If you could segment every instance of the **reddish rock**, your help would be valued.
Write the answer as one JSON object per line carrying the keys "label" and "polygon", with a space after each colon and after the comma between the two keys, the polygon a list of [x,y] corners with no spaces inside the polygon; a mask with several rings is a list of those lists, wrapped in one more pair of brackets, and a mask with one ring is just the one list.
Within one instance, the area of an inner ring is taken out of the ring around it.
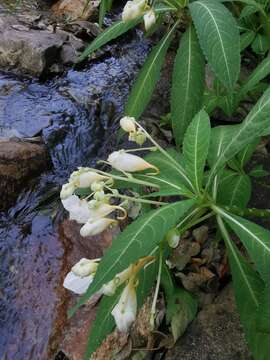
{"label": "reddish rock", "polygon": [[48,158],[46,148],[42,145],[24,142],[8,141],[0,141],[0,184],[1,200],[0,211],[8,207],[16,198],[19,190],[26,184],[26,182],[46,169],[48,165]]}
{"label": "reddish rock", "polygon": [[72,19],[78,19],[85,20],[89,18],[99,3],[99,1],[79,0],[59,0],[52,8],[53,12],[57,15],[63,16],[62,15],[68,16]]}

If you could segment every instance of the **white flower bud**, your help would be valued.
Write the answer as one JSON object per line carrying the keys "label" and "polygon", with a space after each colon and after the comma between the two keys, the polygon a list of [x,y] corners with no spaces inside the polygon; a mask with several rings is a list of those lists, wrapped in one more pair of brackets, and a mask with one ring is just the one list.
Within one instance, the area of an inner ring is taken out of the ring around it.
{"label": "white flower bud", "polygon": [[125,287],[117,304],[114,308],[111,313],[115,320],[118,330],[122,332],[127,332],[132,324],[136,320],[137,306],[137,300],[135,287],[133,282],[129,282],[127,286]]}
{"label": "white flower bud", "polygon": [[92,274],[85,277],[81,277],[76,275],[71,271],[66,276],[64,280],[63,286],[67,289],[75,293],[80,295],[85,293],[92,282],[94,278],[94,276]]}
{"label": "white flower bud", "polygon": [[93,221],[89,221],[85,223],[80,230],[80,234],[82,237],[93,236],[97,235],[101,233],[108,227],[113,223],[116,222],[115,220],[107,218],[100,218],[98,219]]}
{"label": "white flower bud", "polygon": [[124,116],[120,121],[120,125],[122,129],[126,132],[130,133],[131,132],[135,132],[136,130],[135,118],[134,117]]}
{"label": "white flower bud", "polygon": [[128,1],[125,6],[122,13],[122,19],[124,22],[129,21],[135,19],[143,14],[146,7],[147,1],[145,0],[135,0],[131,1]]}
{"label": "white flower bud", "polygon": [[155,13],[153,9],[151,9],[145,13],[143,19],[144,19],[144,23],[146,31],[148,31],[156,22],[156,18]]}
{"label": "white flower bud", "polygon": [[108,161],[112,167],[120,171],[131,172],[141,171],[147,169],[152,168],[158,171],[158,169],[153,165],[147,162],[143,159],[138,156],[131,154],[127,153],[123,150],[119,150],[121,151],[116,151],[109,155],[108,160]]}
{"label": "white flower bud", "polygon": [[101,289],[101,293],[105,295],[110,296],[114,295],[116,290],[118,286],[122,285],[123,283],[129,279],[132,274],[133,266],[132,268],[132,265],[115,276],[115,278],[110,281],[106,284],[103,285]]}
{"label": "white flower bud", "polygon": [[168,243],[168,245],[172,248],[176,248],[178,246],[180,239],[180,235],[179,231],[176,228],[170,229],[166,235],[166,239]]}
{"label": "white flower bud", "polygon": [[63,198],[62,203],[65,209],[69,212],[70,218],[72,220],[76,220],[78,223],[83,224],[87,222],[91,216],[91,213],[86,200],[80,200],[78,196],[74,195],[72,195],[67,198],[68,199],[64,199]]}
{"label": "white flower bud", "polygon": [[108,178],[108,177],[99,174],[86,168],[80,168],[79,170],[72,173],[70,177],[70,181],[74,183],[76,187],[81,188],[87,188],[89,187],[95,182],[101,181]]}
{"label": "white flower bud", "polygon": [[74,265],[71,270],[74,274],[81,277],[85,277],[92,274],[96,272],[98,265],[98,264],[95,260],[91,260],[84,258],[82,258],[79,262]]}
{"label": "white flower bud", "polygon": [[63,184],[60,194],[60,198],[63,199],[65,199],[72,195],[75,190],[76,187],[75,187],[73,183],[65,183],[67,184]]}

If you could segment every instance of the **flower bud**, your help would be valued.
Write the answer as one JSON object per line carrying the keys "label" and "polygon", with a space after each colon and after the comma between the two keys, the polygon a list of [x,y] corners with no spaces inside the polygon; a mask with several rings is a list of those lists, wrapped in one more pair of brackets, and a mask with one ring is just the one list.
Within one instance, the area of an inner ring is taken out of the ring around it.
{"label": "flower bud", "polygon": [[91,260],[84,258],[82,258],[79,262],[74,265],[71,270],[74,274],[81,277],[85,277],[92,274],[96,272],[98,265],[98,264],[95,260]]}
{"label": "flower bud", "polygon": [[166,239],[168,243],[168,245],[172,248],[176,248],[178,246],[180,239],[180,234],[178,230],[179,229],[174,228],[170,230],[169,230],[167,234],[166,235]]}
{"label": "flower bud", "polygon": [[140,16],[143,15],[144,11],[145,10],[147,1],[145,0],[134,0],[132,1],[127,1],[126,5],[124,7],[122,14],[122,19],[124,22],[129,21],[135,19]]}
{"label": "flower bud", "polygon": [[147,169],[152,168],[158,171],[158,169],[153,165],[147,162],[143,159],[138,156],[131,154],[127,153],[123,150],[119,150],[121,151],[116,151],[109,155],[108,160],[108,161],[112,167],[120,171],[128,172],[132,172],[141,171]]}
{"label": "flower bud", "polygon": [[72,173],[70,177],[70,181],[73,181],[76,186],[76,187],[83,188],[87,188],[91,186],[94,182],[103,181],[101,180],[107,179],[107,177],[99,174],[94,171],[88,170],[88,168],[80,168],[79,170]]}
{"label": "flower bud", "polygon": [[120,121],[120,125],[122,129],[126,132],[130,133],[131,132],[135,132],[136,130],[135,118],[134,117],[124,116]]}
{"label": "flower bud", "polygon": [[93,221],[89,221],[85,223],[80,230],[80,234],[82,237],[93,236],[97,235],[103,232],[107,227],[116,222],[116,220],[107,218],[100,218],[98,219]]}
{"label": "flower bud", "polygon": [[117,304],[114,308],[111,313],[115,320],[116,324],[118,330],[122,332],[127,332],[132,324],[136,320],[137,306],[137,299],[135,287],[133,281],[130,281],[123,291]]}
{"label": "flower bud", "polygon": [[156,18],[155,13],[153,9],[151,9],[145,13],[143,18],[144,20],[145,30],[148,31],[156,22]]}
{"label": "flower bud", "polygon": [[107,296],[111,296],[114,295],[117,288],[117,287],[121,285],[131,277],[133,269],[132,265],[129,266],[129,267],[124,270],[120,273],[115,276],[115,278],[110,281],[106,284],[103,285],[101,289],[101,293]]}
{"label": "flower bud", "polygon": [[95,182],[91,184],[91,189],[93,192],[102,191],[104,187],[104,182]]}
{"label": "flower bud", "polygon": [[141,146],[142,145],[143,145],[146,140],[146,136],[142,131],[138,131],[136,135],[135,140],[136,143]]}
{"label": "flower bud", "polygon": [[65,183],[67,184],[63,184],[60,194],[60,198],[63,199],[65,199],[72,195],[75,190],[75,187],[73,183]]}

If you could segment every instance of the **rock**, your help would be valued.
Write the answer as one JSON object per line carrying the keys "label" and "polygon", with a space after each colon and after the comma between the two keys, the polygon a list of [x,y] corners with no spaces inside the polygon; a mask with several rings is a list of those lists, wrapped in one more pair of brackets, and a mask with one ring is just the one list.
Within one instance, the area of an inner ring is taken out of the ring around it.
{"label": "rock", "polygon": [[188,329],[185,335],[178,341],[174,347],[167,352],[165,359],[170,360],[178,359],[185,360],[234,360],[247,360],[252,358],[247,347],[235,303],[232,287],[229,284],[218,296],[213,304],[207,305],[201,310],[196,318]]}
{"label": "rock", "polygon": [[44,146],[25,142],[9,141],[2,141],[0,143],[0,185],[1,199],[0,210],[4,209],[16,199],[19,189],[23,187],[28,179],[31,179],[46,169],[48,162],[47,152]]}
{"label": "rock", "polygon": [[53,12],[57,15],[63,15],[68,16],[71,20],[80,19],[85,20],[89,18],[93,12],[95,8],[97,8],[100,2],[100,1],[78,0],[59,0],[52,8]]}
{"label": "rock", "polygon": [[54,72],[55,70],[62,71],[61,64],[73,64],[78,56],[80,50],[84,49],[84,42],[65,31],[48,26],[32,27],[32,24],[28,23],[26,17],[10,16],[0,14],[0,66],[8,68],[10,70],[14,70],[36,76],[40,76],[46,73]]}

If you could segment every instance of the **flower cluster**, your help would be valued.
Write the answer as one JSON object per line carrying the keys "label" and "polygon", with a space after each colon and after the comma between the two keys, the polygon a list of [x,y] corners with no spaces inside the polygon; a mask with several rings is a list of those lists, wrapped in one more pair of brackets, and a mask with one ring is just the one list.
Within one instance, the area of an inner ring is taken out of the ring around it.
{"label": "flower cluster", "polygon": [[127,1],[126,5],[124,7],[122,14],[122,20],[126,22],[132,20],[133,20],[143,15],[144,23],[146,31],[150,29],[156,22],[156,16],[154,10],[148,6],[147,1],[148,0],[133,0],[131,1]]}
{"label": "flower cluster", "polygon": [[[110,296],[114,295],[117,288],[126,283],[118,302],[111,313],[115,320],[118,330],[122,332],[127,332],[136,317],[137,309],[137,301],[136,288],[138,284],[138,273],[145,265],[150,263],[155,259],[152,255],[144,258],[139,259],[135,264],[131,264],[127,269],[118,274],[108,283],[103,285],[98,293],[101,295],[105,295]],[[72,267],[71,271],[67,274],[63,284],[65,288],[77,294],[81,294],[85,293],[92,282],[96,271],[97,271],[99,259],[90,260],[88,259],[82,258],[79,262]]]}

